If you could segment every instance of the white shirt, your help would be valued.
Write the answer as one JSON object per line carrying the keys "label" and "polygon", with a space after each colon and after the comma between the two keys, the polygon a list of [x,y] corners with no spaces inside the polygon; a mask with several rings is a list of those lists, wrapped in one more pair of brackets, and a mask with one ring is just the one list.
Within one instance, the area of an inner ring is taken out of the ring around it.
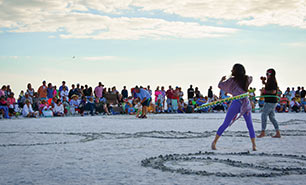
{"label": "white shirt", "polygon": [[63,104],[60,104],[59,106],[56,104],[55,103],[53,110],[54,113],[62,113],[63,114],[64,113],[64,109]]}
{"label": "white shirt", "polygon": [[69,94],[68,90],[64,91],[63,89],[60,93],[61,98],[62,97],[66,97],[67,98]]}
{"label": "white shirt", "polygon": [[300,104],[299,103],[295,101],[296,102],[292,101],[290,103],[291,108],[292,107],[295,105],[300,106]]}
{"label": "white shirt", "polygon": [[25,104],[22,111],[22,115],[25,117],[27,117],[29,113],[33,113],[34,112],[30,103],[29,106],[26,104]]}

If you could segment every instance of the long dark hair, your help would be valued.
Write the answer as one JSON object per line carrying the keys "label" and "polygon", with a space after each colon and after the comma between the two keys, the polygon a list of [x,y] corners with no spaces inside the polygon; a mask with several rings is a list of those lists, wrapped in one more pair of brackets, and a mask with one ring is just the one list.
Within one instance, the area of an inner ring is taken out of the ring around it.
{"label": "long dark hair", "polygon": [[248,91],[248,87],[249,85],[248,80],[248,76],[244,74],[246,73],[244,66],[240,64],[235,64],[233,67],[232,71],[232,75],[234,79],[234,80],[239,86],[240,87],[245,91]]}
{"label": "long dark hair", "polygon": [[270,78],[267,79],[266,87],[267,86],[271,86],[273,84],[277,85],[275,86],[278,87],[278,86],[275,75],[276,75],[276,73],[274,69],[272,68],[271,68],[267,70],[267,73],[269,73]]}

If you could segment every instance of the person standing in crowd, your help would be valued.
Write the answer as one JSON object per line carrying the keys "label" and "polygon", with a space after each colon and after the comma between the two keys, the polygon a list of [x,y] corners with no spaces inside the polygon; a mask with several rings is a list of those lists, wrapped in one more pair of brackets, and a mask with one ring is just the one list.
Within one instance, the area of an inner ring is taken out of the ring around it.
{"label": "person standing in crowd", "polygon": [[65,86],[66,88],[66,90],[69,91],[68,87],[66,86],[66,82],[64,81],[62,81],[62,84],[59,88],[59,95],[64,88]]}
{"label": "person standing in crowd", "polygon": [[158,100],[159,98],[161,101],[161,95],[162,97],[161,92],[159,89],[159,86],[157,86],[154,94],[155,96],[155,104]]}
{"label": "person standing in crowd", "polygon": [[213,99],[213,95],[212,86],[210,86],[208,90],[208,95],[209,101],[212,101]]}
{"label": "person standing in crowd", "polygon": [[199,87],[195,87],[195,97],[198,98],[199,98],[201,93],[200,92],[198,88]]}
{"label": "person standing in crowd", "polygon": [[301,89],[299,85],[297,88],[297,91],[295,93],[296,96],[298,94],[300,97],[301,93],[300,95]]}
{"label": "person standing in crowd", "polygon": [[48,83],[47,90],[47,99],[53,98],[53,94],[54,90],[51,83]]}
{"label": "person standing in crowd", "polygon": [[6,87],[4,84],[0,90],[0,97],[4,96],[5,98],[6,93],[5,95]]}
{"label": "person standing in crowd", "polygon": [[73,85],[72,83],[71,88],[68,95],[69,99],[73,99],[72,98],[73,95],[77,95],[75,87],[74,83]]}
{"label": "person standing in crowd", "polygon": [[291,92],[289,87],[287,87],[286,92],[285,90],[284,94],[290,102],[291,100]]}
{"label": "person standing in crowd", "polygon": [[189,100],[193,99],[194,95],[194,90],[192,85],[190,85],[190,87],[187,91],[188,100]]}
{"label": "person standing in crowd", "polygon": [[77,83],[76,88],[76,92],[79,97],[82,97],[83,95],[81,90],[80,85],[81,84]]}
{"label": "person standing in crowd", "polygon": [[135,87],[135,91],[138,99],[139,97],[140,101],[140,102],[142,106],[142,114],[138,117],[141,118],[147,118],[148,107],[150,106],[151,100],[151,96],[148,90],[147,90],[143,88],[141,88]]}
{"label": "person standing in crowd", "polygon": [[168,90],[166,91],[167,101],[167,112],[172,112],[173,111],[172,107],[172,103],[173,95],[174,93],[171,85],[170,85]]}
{"label": "person standing in crowd", "polygon": [[103,94],[103,84],[100,82],[99,82],[97,87],[95,88],[94,93],[96,97],[100,100],[102,98]]}
{"label": "person standing in crowd", "polygon": [[66,90],[66,86],[65,85],[60,93],[61,100],[63,100],[64,96],[67,100],[68,99],[69,93],[67,89]]}
{"label": "person standing in crowd", "polygon": [[296,91],[295,90],[293,86],[291,92],[290,90],[291,94],[290,100],[292,100],[293,96],[294,98],[295,96]]}
{"label": "person standing in crowd", "polygon": [[47,97],[47,90],[46,81],[43,81],[41,86],[39,87],[38,92],[37,90],[40,99],[46,99]]}
{"label": "person standing in crowd", "polygon": [[[267,118],[269,115],[269,118],[273,125],[276,131],[276,135],[272,136],[274,138],[280,138],[281,136],[277,120],[275,118],[275,108],[277,104],[277,98],[275,97],[265,97],[265,103],[263,108],[262,111],[261,119],[262,123],[262,129],[260,134],[257,138],[261,138],[265,136],[265,132],[267,124]],[[275,70],[271,68],[267,70],[266,74],[267,78],[261,77],[262,82],[265,86],[264,90],[263,91],[263,95],[269,95],[276,96],[278,86],[277,81],[275,76],[276,74]]]}
{"label": "person standing in crowd", "polygon": [[305,92],[304,87],[302,87],[301,90],[300,95],[301,93],[301,104],[304,110],[305,113],[306,111],[306,97],[305,99],[306,91]]}
{"label": "person standing in crowd", "polygon": [[183,99],[184,93],[185,92],[183,92],[181,87],[179,87],[179,100],[182,99]]}
{"label": "person standing in crowd", "polygon": [[164,86],[162,86],[160,91],[162,96],[162,100],[161,101],[163,105],[162,106],[163,110],[162,108],[163,112],[165,109],[165,104],[166,96],[166,92],[164,88]]}
{"label": "person standing in crowd", "polygon": [[[223,123],[219,128],[216,135],[214,140],[212,143],[211,148],[216,151],[216,144],[219,139],[226,128],[241,116],[243,116],[246,122],[249,133],[251,139],[253,152],[256,150],[255,137],[255,132],[253,126],[251,115],[251,106],[248,97],[238,100],[233,100],[227,112],[225,119]],[[218,87],[226,92],[231,94],[235,96],[246,93],[248,91],[248,87],[252,81],[252,77],[247,76],[245,70],[244,66],[240,64],[234,64],[232,71],[232,77],[226,80],[226,76],[223,76],[218,85]],[[238,113],[240,113],[239,117],[236,117]]]}
{"label": "person standing in crowd", "polygon": [[127,99],[128,97],[128,92],[126,88],[126,86],[124,86],[122,91],[121,92],[121,93],[123,97],[123,99]]}
{"label": "person standing in crowd", "polygon": [[35,91],[32,87],[31,83],[29,83],[27,84],[27,88],[26,92],[28,92],[29,96],[32,97],[34,96]]}

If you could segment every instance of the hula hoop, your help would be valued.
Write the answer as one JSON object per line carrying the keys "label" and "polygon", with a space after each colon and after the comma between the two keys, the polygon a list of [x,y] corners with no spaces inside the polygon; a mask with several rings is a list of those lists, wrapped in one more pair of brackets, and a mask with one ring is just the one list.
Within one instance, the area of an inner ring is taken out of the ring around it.
{"label": "hula hoop", "polygon": [[[242,99],[248,97],[249,95],[249,93],[245,93],[240,95],[232,97],[231,97],[216,101],[204,104],[195,108],[195,111],[197,111],[208,107],[209,108],[217,105],[220,104],[234,100]],[[280,98],[281,97],[274,95],[262,95],[264,96],[260,96],[252,97],[252,99],[254,99],[264,97],[264,98],[269,97],[279,98],[278,99],[279,102]]]}
{"label": "hula hoop", "polygon": [[263,98],[270,97],[278,98],[278,101],[280,101],[280,97],[276,95],[264,95],[260,96],[252,97],[252,99],[255,99],[263,97]]}
{"label": "hula hoop", "polygon": [[195,111],[203,109],[203,108],[215,106],[219,104],[220,104],[234,100],[242,99],[248,97],[249,95],[249,93],[245,93],[240,95],[232,97],[231,97],[216,101],[204,104],[195,108]]}

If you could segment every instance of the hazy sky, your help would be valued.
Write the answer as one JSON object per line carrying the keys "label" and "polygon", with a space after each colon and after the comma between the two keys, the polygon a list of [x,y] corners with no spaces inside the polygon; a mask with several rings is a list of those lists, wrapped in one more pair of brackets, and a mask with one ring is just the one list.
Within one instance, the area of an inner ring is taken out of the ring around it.
{"label": "hazy sky", "polygon": [[246,0],[133,0],[0,0],[0,86],[9,83],[17,96],[21,89],[26,89],[26,84],[30,82],[36,90],[43,80],[59,86],[64,79],[69,86],[73,83],[88,84],[95,87],[100,80],[106,87],[115,86],[121,91],[123,84],[129,87],[137,85],[146,85],[150,84],[153,90],[158,85],[169,86],[181,86],[186,94],[186,89],[192,84],[199,87],[201,92],[206,96],[208,87],[212,85],[215,93],[219,92],[216,85],[223,75],[230,75],[231,68],[236,62],[245,65],[248,74],[253,76],[254,80],[251,86],[261,88],[260,76],[265,75],[265,71],[271,67],[276,69],[279,86],[284,91],[286,87],[306,86],[304,74],[306,67],[306,0],[262,0],[258,1]]}

